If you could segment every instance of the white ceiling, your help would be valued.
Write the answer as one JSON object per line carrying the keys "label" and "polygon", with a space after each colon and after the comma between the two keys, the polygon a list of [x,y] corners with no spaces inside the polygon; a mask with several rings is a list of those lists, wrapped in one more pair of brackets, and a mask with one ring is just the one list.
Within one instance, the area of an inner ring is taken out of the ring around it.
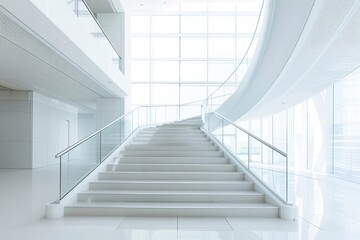
{"label": "white ceiling", "polygon": [[88,107],[94,107],[93,103],[100,98],[114,98],[114,95],[97,83],[90,76],[86,75],[76,67],[31,34],[25,30],[7,16],[0,12],[0,85],[13,89],[20,90],[32,90],[56,98],[65,100]]}

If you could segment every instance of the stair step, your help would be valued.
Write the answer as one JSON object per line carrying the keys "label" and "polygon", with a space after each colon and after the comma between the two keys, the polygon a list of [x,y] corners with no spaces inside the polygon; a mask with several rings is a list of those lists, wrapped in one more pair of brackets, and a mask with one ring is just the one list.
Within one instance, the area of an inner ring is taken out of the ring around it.
{"label": "stair step", "polygon": [[156,146],[213,146],[213,143],[209,141],[199,141],[195,142],[191,141],[155,141],[139,140],[135,140],[130,144],[133,145],[137,145]]}
{"label": "stair step", "polygon": [[201,133],[140,133],[136,136],[138,137],[149,138],[187,138],[207,138],[207,136],[205,134]]}
{"label": "stair step", "polygon": [[123,163],[121,164],[111,164],[107,165],[107,171],[141,171],[145,172],[150,171],[165,171],[180,172],[184,171],[193,172],[201,172],[199,171],[208,172],[213,172],[217,171],[221,172],[230,171],[228,172],[236,171],[236,166],[229,164],[127,164]]}
{"label": "stair step", "polygon": [[244,180],[244,174],[239,172],[190,172],[192,173],[184,172],[99,172],[99,180],[157,180],[176,181],[183,180],[188,181],[192,180],[193,181],[229,181]]}
{"label": "stair step", "polygon": [[108,180],[106,181],[102,180],[104,181],[89,182],[89,190],[149,190],[147,191],[156,190],[167,190],[176,191],[180,190],[185,191],[245,191],[243,190],[250,191],[254,189],[254,184],[250,182],[246,181],[222,181],[218,182],[212,181],[138,181],[140,180],[127,181],[121,180],[117,181],[113,180],[112,181]]}
{"label": "stair step", "polygon": [[148,164],[150,163],[155,164],[224,164],[229,162],[227,158],[223,157],[121,157],[119,160],[120,163],[135,163],[139,164],[143,163]]}
{"label": "stair step", "polygon": [[271,218],[279,217],[279,208],[267,203],[198,203],[194,202],[190,203],[180,203],[148,202],[144,203],[140,202],[125,202],[115,203],[107,202],[85,203],[81,202],[65,207],[65,215],[69,216],[73,215],[92,216],[164,216],[220,216],[255,217],[273,217]]}
{"label": "stair step", "polygon": [[[98,173],[98,180],[89,182],[87,191],[78,193],[76,203],[65,206],[65,215],[124,216],[218,216],[255,217],[279,217],[279,208],[266,202],[266,196],[262,193],[255,191],[255,183],[245,180],[245,173],[237,171],[237,166],[229,163],[223,152],[208,138],[200,128],[202,120],[198,117],[194,118],[165,124],[152,128],[143,129],[119,156],[115,163],[106,165],[107,171]],[[117,138],[116,129],[102,138],[108,143],[105,147],[111,147]]]}
{"label": "stair step", "polygon": [[203,131],[199,130],[191,130],[177,129],[173,130],[159,129],[145,129],[140,132],[140,133],[151,134],[204,134]]}
{"label": "stair step", "polygon": [[210,140],[209,138],[205,137],[160,137],[150,137],[138,136],[133,140],[136,141],[163,141],[176,142],[189,142],[187,141],[196,142],[209,142]]}
{"label": "stair step", "polygon": [[147,151],[216,151],[219,149],[215,146],[142,146],[134,145],[130,145],[125,147],[125,150],[133,150],[142,151],[140,150]]}
{"label": "stair step", "polygon": [[158,127],[160,128],[169,127],[173,128],[171,127],[177,128],[175,127],[186,128],[198,128],[202,125],[198,124],[188,123],[189,124],[185,123],[169,123],[167,124],[162,124],[162,125]]}
{"label": "stair step", "polygon": [[249,202],[256,202],[260,203],[265,201],[265,196],[261,193],[253,191],[229,192],[198,192],[176,191],[178,192],[170,191],[86,191],[78,194],[78,201],[81,202],[209,202],[236,202],[240,203]]}
{"label": "stair step", "polygon": [[173,136],[183,136],[181,135],[190,136],[205,136],[204,132],[200,131],[192,131],[188,132],[184,131],[149,131],[144,131],[144,130],[139,132],[140,135],[156,135]]}
{"label": "stair step", "polygon": [[141,151],[131,150],[127,150],[123,152],[123,156],[126,157],[132,156],[139,157],[143,156],[146,157],[153,157],[151,156],[158,157],[221,157],[223,156],[223,152],[219,151]]}
{"label": "stair step", "polygon": [[192,130],[197,131],[201,131],[200,126],[187,126],[173,125],[171,126],[164,126],[156,127],[160,130],[177,130],[190,131]]}

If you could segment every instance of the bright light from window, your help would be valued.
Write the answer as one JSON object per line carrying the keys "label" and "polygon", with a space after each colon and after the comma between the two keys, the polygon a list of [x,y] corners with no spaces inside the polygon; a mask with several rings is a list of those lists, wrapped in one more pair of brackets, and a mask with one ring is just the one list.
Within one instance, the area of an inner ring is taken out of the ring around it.
{"label": "bright light from window", "polygon": [[[132,86],[132,103],[137,105],[144,104],[181,104],[194,101],[200,101],[188,107],[189,112],[199,114],[201,102],[205,97],[211,93],[226,80],[246,53],[255,29],[262,3],[262,0],[219,1],[217,2],[199,2],[193,1],[175,5],[167,3],[161,10],[149,13],[145,12],[135,13],[131,20],[131,51],[132,65],[131,70]],[[250,59],[246,58],[239,70],[230,80],[234,83],[241,80],[247,70]],[[234,88],[235,85],[224,88],[223,92],[232,92]]]}

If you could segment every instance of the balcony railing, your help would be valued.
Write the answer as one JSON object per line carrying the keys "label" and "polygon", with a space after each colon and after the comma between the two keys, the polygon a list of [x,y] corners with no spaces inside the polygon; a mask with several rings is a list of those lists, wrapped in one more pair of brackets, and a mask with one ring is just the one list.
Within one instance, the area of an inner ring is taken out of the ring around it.
{"label": "balcony railing", "polygon": [[[89,33],[96,39],[97,45],[101,47],[104,56],[109,56],[110,64],[112,64],[115,70],[119,70],[123,72],[123,67],[122,58],[114,46],[111,40],[103,29],[95,16],[92,12],[87,4],[84,0],[65,0],[74,13],[82,23],[84,28],[86,28]],[[98,48],[95,45],[94,48]]]}

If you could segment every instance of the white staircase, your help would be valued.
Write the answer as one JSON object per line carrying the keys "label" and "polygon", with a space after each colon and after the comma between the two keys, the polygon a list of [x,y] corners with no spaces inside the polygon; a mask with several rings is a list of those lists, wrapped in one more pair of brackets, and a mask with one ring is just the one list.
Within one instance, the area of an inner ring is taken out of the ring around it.
{"label": "white staircase", "polygon": [[120,156],[117,162],[107,165],[107,171],[99,173],[98,180],[89,183],[89,190],[85,192],[79,192],[76,203],[65,207],[65,215],[114,215],[161,216],[230,216],[253,217],[279,217],[279,208],[265,201],[265,195],[254,190],[254,183],[244,180],[244,174],[238,171],[236,166],[230,163],[224,155],[206,136],[200,129],[200,119],[194,118],[183,121],[150,128],[142,130],[129,146],[127,146]]}

